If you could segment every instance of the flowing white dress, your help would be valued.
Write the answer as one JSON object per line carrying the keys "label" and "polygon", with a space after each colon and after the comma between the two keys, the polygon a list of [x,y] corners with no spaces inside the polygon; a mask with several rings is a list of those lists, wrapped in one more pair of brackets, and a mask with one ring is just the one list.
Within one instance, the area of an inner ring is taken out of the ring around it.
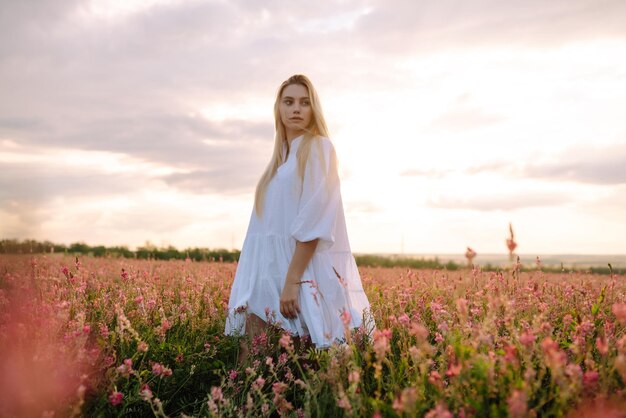
{"label": "flowing white dress", "polygon": [[[368,332],[374,328],[369,305],[348,240],[334,146],[328,138],[320,137],[312,139],[311,149],[303,180],[298,174],[296,153],[304,136],[293,139],[287,160],[280,166],[268,186],[261,218],[253,210],[241,253],[230,296],[225,331],[226,335],[242,335],[245,329],[246,314],[254,314],[263,320],[269,321],[298,336],[309,335],[317,348],[324,348],[344,339],[344,322],[350,328],[364,326]],[[286,319],[280,312],[279,302],[289,265],[295,251],[296,241],[305,242],[319,239],[316,250],[301,279],[299,299],[301,313],[294,319]]]}

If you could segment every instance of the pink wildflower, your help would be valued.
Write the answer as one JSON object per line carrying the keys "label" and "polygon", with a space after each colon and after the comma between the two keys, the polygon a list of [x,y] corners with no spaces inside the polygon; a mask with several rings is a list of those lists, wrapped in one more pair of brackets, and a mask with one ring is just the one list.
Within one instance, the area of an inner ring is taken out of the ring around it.
{"label": "pink wildflower", "polygon": [[278,363],[279,365],[283,365],[287,363],[288,357],[287,353],[281,353],[278,358]]}
{"label": "pink wildflower", "polygon": [[428,329],[421,324],[412,324],[410,330],[409,329],[410,334],[415,336],[417,340],[418,343],[421,343],[427,340],[429,334]]}
{"label": "pink wildflower", "polygon": [[596,340],[596,347],[601,355],[605,355],[608,353],[609,347],[608,343],[605,337],[597,337]]}
{"label": "pink wildflower", "polygon": [[593,370],[588,370],[590,371],[586,371],[583,375],[583,384],[585,388],[586,389],[590,391],[594,390],[598,382],[599,378],[599,374],[597,371]]}
{"label": "pink wildflower", "polygon": [[276,382],[272,384],[272,390],[275,395],[278,395],[283,393],[288,387],[288,386],[286,383],[282,382]]}
{"label": "pink wildflower", "polygon": [[291,336],[287,333],[283,333],[279,341],[279,344],[285,349],[289,351],[293,350],[292,340]]}
{"label": "pink wildflower", "polygon": [[506,345],[504,348],[505,354],[504,358],[506,362],[512,364],[517,362],[517,350],[516,346],[512,345]]}
{"label": "pink wildflower", "polygon": [[612,307],[612,311],[613,313],[616,317],[617,321],[621,323],[622,325],[626,325],[626,303],[614,303]]}
{"label": "pink wildflower", "polygon": [[517,389],[519,390],[514,390],[507,400],[508,409],[509,417],[514,418],[521,418],[526,416],[527,412],[527,399],[526,395],[524,391]]}
{"label": "pink wildflower", "polygon": [[252,384],[252,386],[251,386],[253,390],[261,390],[263,387],[265,383],[265,379],[262,377],[258,377]]}
{"label": "pink wildflower", "polygon": [[374,343],[373,346],[375,352],[378,360],[382,360],[390,348],[390,340],[392,335],[392,331],[388,329],[382,330],[375,330],[373,336]]}
{"label": "pink wildflower", "polygon": [[582,378],[582,370],[580,366],[577,364],[571,363],[567,365],[565,369],[565,373],[572,381],[580,383],[580,382]]}
{"label": "pink wildflower", "polygon": [[573,318],[571,314],[568,314],[564,316],[562,322],[563,320],[563,329],[568,329],[572,323],[573,322]]}
{"label": "pink wildflower", "polygon": [[151,398],[152,400],[153,394],[147,382],[141,386],[140,393],[140,397],[145,401],[150,401]]}
{"label": "pink wildflower", "polygon": [[159,363],[154,363],[152,366],[152,372],[153,374],[158,376],[162,374],[163,372],[163,366]]}
{"label": "pink wildflower", "polygon": [[431,310],[434,316],[439,314],[446,313],[446,311],[442,304],[437,303],[435,302],[431,302],[430,307]]}
{"label": "pink wildflower", "polygon": [[410,319],[408,315],[405,313],[398,317],[398,322],[403,325],[406,326],[410,323]]}
{"label": "pink wildflower", "polygon": [[360,375],[359,371],[355,370],[354,370],[350,372],[348,378],[349,382],[354,384],[358,384],[360,380]]}
{"label": "pink wildflower", "polygon": [[436,407],[428,412],[425,416],[425,418],[454,418],[453,414],[447,409],[446,405],[442,402],[440,402]]}
{"label": "pink wildflower", "polygon": [[213,386],[212,388],[211,386],[211,396],[214,401],[220,403],[224,400],[222,391],[220,387]]}
{"label": "pink wildflower", "polygon": [[127,377],[134,372],[132,368],[132,359],[128,358],[124,360],[123,364],[118,367],[117,370],[120,375],[124,377]]}
{"label": "pink wildflower", "polygon": [[106,338],[109,336],[109,332],[108,327],[106,324],[101,324],[99,328],[100,328],[100,333],[101,337]]}
{"label": "pink wildflower", "polygon": [[344,309],[341,314],[340,317],[344,325],[344,327],[349,327],[351,320],[351,315],[348,309]]}
{"label": "pink wildflower", "polygon": [[274,395],[273,397],[273,401],[281,415],[293,409],[293,405],[284,398],[282,394],[288,387],[287,383],[281,382],[275,382],[272,386],[272,391]]}
{"label": "pink wildflower", "polygon": [[434,370],[429,373],[428,381],[434,386],[441,388],[442,384],[442,379],[440,374],[435,370]]}
{"label": "pink wildflower", "polygon": [[337,406],[345,411],[346,411],[346,413],[350,414],[352,410],[352,406],[344,391],[338,396],[337,402]]}
{"label": "pink wildflower", "polygon": [[233,381],[237,378],[238,374],[238,373],[235,369],[229,371],[229,380]]}
{"label": "pink wildflower", "polygon": [[446,376],[449,377],[454,377],[459,375],[462,369],[462,365],[460,363],[456,363],[452,364],[452,362],[449,366],[448,370],[446,372]]}
{"label": "pink wildflower", "polygon": [[476,256],[477,254],[471,247],[467,247],[467,249],[465,255],[468,261],[468,266],[472,267],[473,265],[473,260]]}
{"label": "pink wildflower", "polygon": [[109,402],[112,406],[116,406],[121,404],[123,399],[123,393],[116,391],[115,391],[110,394],[108,398]]}
{"label": "pink wildflower", "polygon": [[147,352],[149,347],[148,344],[142,341],[138,344],[137,349],[138,352],[143,352],[143,353]]}
{"label": "pink wildflower", "polygon": [[417,399],[417,391],[415,387],[410,387],[402,390],[398,397],[394,400],[393,404],[393,408],[400,416],[402,413],[413,414],[416,405]]}
{"label": "pink wildflower", "polygon": [[553,329],[552,325],[548,322],[543,322],[540,327],[540,331],[544,334],[546,335],[550,335],[551,334]]}
{"label": "pink wildflower", "polygon": [[457,298],[456,304],[457,310],[462,317],[463,317],[467,316],[468,312],[468,302],[467,300],[463,298],[459,298],[458,300]]}
{"label": "pink wildflower", "polygon": [[546,337],[541,343],[541,346],[544,353],[546,365],[555,371],[559,370],[565,365],[566,361],[566,357],[565,353],[559,350],[557,343],[553,341],[550,337]]}
{"label": "pink wildflower", "polygon": [[529,330],[525,330],[524,332],[519,338],[520,341],[524,346],[529,347],[533,345],[536,339],[536,337],[533,333],[533,332]]}
{"label": "pink wildflower", "polygon": [[594,323],[587,319],[581,322],[581,323],[577,325],[576,329],[576,333],[579,335],[582,340],[584,340],[589,333],[595,328]]}

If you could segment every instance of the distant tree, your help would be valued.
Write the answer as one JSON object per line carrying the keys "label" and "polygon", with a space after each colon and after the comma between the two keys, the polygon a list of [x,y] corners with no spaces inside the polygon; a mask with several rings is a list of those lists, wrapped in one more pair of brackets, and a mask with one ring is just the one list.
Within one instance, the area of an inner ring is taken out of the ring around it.
{"label": "distant tree", "polygon": [[74,253],[87,254],[90,252],[91,248],[86,244],[81,242],[76,242],[78,243],[72,243],[68,249],[69,252]]}

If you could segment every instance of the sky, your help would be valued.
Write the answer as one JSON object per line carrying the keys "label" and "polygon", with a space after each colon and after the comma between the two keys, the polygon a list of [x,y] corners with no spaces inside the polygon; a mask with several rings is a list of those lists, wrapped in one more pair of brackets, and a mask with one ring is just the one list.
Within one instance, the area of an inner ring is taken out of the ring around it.
{"label": "sky", "polygon": [[462,254],[469,245],[478,253],[505,253],[509,221],[513,226],[520,254],[626,254],[626,24],[626,2],[620,0],[476,1],[372,0],[311,1],[193,0],[0,0],[0,238],[50,240],[54,242],[139,246],[147,241],[159,246],[241,249],[251,212],[255,185],[270,157],[274,142],[273,105],[278,85],[294,73],[305,73],[315,84],[340,164],[341,187],[350,242],[354,253]]}

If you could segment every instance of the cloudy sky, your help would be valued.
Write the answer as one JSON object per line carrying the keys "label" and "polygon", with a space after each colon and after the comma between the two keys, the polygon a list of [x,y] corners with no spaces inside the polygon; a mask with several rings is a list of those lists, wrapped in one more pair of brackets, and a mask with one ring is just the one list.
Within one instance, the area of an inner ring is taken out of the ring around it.
{"label": "cloudy sky", "polygon": [[249,222],[255,184],[270,157],[273,141],[273,101],[277,86],[292,73],[306,73],[317,87],[340,163],[343,196],[352,248],[355,252],[462,253],[469,244],[479,253],[504,253],[509,221],[513,223],[520,253],[626,253],[626,24],[626,2],[620,0],[432,1],[417,0],[267,1],[237,0],[0,0],[0,237],[137,246],[148,240],[157,245],[240,248]]}

